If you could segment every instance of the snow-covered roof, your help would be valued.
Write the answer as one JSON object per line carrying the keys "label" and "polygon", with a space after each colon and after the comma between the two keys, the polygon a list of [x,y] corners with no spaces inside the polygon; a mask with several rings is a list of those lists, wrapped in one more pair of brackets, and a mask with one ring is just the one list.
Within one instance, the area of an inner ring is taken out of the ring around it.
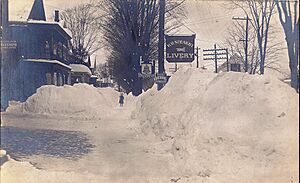
{"label": "snow-covered roof", "polygon": [[[72,38],[72,35],[70,30],[63,27],[59,22],[51,21],[35,20],[26,20],[28,21],[24,21],[23,23],[36,24],[51,25],[55,25],[57,26],[65,33],[71,38]],[[14,23],[13,21],[12,24]]]}
{"label": "snow-covered roof", "polygon": [[23,59],[20,61],[31,62],[46,63],[57,64],[69,69],[71,69],[71,67],[57,60],[53,60],[39,59]]}
{"label": "snow-covered roof", "polygon": [[60,25],[58,22],[52,21],[37,20],[32,20],[30,19],[26,22],[30,23],[41,24],[46,24],[57,25],[55,24]]}
{"label": "snow-covered roof", "polygon": [[73,72],[82,73],[86,73],[90,75],[91,76],[92,74],[89,68],[86,66],[82,64],[70,64],[71,70]]}
{"label": "snow-covered roof", "polygon": [[26,22],[30,23],[39,24],[45,24],[54,25],[58,25],[69,37],[73,37],[71,36],[71,32],[70,30],[63,27],[60,22],[51,21],[47,21],[33,20],[29,20]]}
{"label": "snow-covered roof", "polygon": [[62,26],[59,22],[51,21],[35,20],[29,20],[25,21],[10,21],[10,26],[17,26],[21,24],[21,25],[28,24],[34,24],[51,25],[58,26],[60,30],[64,32],[63,33],[67,35],[70,39],[72,38],[70,30],[67,29]]}

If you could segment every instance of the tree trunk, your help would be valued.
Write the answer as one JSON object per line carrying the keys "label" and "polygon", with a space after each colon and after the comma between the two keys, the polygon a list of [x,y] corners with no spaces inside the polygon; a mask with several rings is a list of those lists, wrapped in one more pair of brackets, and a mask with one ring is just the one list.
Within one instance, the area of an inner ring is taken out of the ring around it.
{"label": "tree trunk", "polygon": [[258,38],[259,49],[260,59],[260,74],[263,75],[264,73],[264,61],[265,61],[263,57],[263,51],[262,42],[262,38],[260,35]]}
{"label": "tree trunk", "polygon": [[296,64],[294,64],[290,67],[291,73],[291,87],[293,87],[297,92],[299,88],[298,72],[298,68],[297,70]]}
{"label": "tree trunk", "polygon": [[133,96],[139,96],[142,92],[142,80],[140,78],[136,77],[134,80],[132,92]]}
{"label": "tree trunk", "polygon": [[288,52],[289,60],[290,60],[289,64],[291,75],[291,87],[293,87],[297,92],[299,88],[298,71],[298,57],[297,59],[296,55],[294,51],[294,47],[293,44],[289,44],[289,43],[287,44],[288,48]]}
{"label": "tree trunk", "polygon": [[139,48],[136,46],[134,53],[135,53],[132,58],[133,59],[132,61],[134,64],[133,77],[133,81],[132,92],[133,96],[139,96],[142,92],[142,79],[138,77],[138,74],[141,73],[140,58],[139,59],[140,52]]}

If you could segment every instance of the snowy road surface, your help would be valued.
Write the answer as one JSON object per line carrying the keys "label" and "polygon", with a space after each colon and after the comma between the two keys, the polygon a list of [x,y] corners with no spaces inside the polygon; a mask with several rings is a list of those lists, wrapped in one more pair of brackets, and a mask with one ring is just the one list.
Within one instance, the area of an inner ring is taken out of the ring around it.
{"label": "snowy road surface", "polygon": [[[130,114],[126,109],[117,108],[118,114],[111,118],[99,120],[67,119],[59,119],[42,116],[37,118],[36,117],[3,115],[3,121],[4,127],[0,127],[3,137],[2,142],[3,146],[12,157],[24,161],[28,161],[41,171],[50,171],[72,172],[84,179],[87,175],[81,174],[84,172],[91,174],[108,182],[116,181],[127,182],[125,181],[160,180],[167,180],[172,178],[172,171],[170,162],[172,162],[172,156],[169,152],[155,153],[151,148],[158,145],[143,137],[139,137],[138,133],[135,129],[136,121],[130,121]],[[5,171],[3,171],[4,183],[9,180],[17,181],[11,177],[5,175]],[[37,180],[32,180],[32,182],[37,182]]]}
{"label": "snowy road surface", "polygon": [[39,130],[31,130],[14,127],[1,127],[1,133],[2,137],[1,142],[1,147],[7,150],[12,158],[21,160],[34,155],[43,155],[55,157],[58,157],[75,160],[88,153],[89,153],[94,146],[90,143],[88,138],[84,134],[76,132],[69,131],[53,130],[45,130],[47,129]]}

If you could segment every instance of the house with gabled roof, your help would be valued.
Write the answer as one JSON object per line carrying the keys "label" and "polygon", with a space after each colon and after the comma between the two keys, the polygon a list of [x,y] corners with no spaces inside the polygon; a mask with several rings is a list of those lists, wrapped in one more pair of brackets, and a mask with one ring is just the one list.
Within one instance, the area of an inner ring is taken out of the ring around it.
{"label": "house with gabled roof", "polygon": [[76,63],[84,63],[72,54],[70,40],[71,40],[71,36],[65,28],[59,24],[59,12],[55,10],[55,16],[53,21],[47,21],[44,7],[43,0],[34,0],[34,1],[27,20],[9,21],[8,14],[8,0],[3,0],[1,3],[1,23],[4,27],[2,32],[5,33],[5,40],[11,40],[18,46],[12,51],[4,51],[5,56],[1,56],[1,66],[5,66],[5,72],[1,73],[1,77],[8,78],[10,81],[5,82],[5,86],[1,94],[5,94],[1,99],[1,109],[2,105],[7,106],[8,101],[11,100],[25,101],[30,96],[35,93],[38,88],[44,85],[51,85],[62,86],[66,84],[71,84],[71,75],[74,74],[76,69],[84,67],[85,69],[80,71],[84,72],[82,75],[86,76],[83,82],[88,82],[91,75],[90,67],[87,69],[82,65],[69,65]]}

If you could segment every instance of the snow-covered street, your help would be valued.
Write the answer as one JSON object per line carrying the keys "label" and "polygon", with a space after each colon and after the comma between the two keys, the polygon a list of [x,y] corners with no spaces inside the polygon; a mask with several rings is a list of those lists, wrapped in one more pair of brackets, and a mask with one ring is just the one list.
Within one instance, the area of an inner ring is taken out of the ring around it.
{"label": "snow-covered street", "polygon": [[[298,156],[299,148],[298,133],[299,129],[298,122],[298,94],[286,84],[272,77],[254,76],[238,73],[225,73],[215,74],[190,68],[182,68],[172,77],[170,81],[162,91],[158,92],[153,89],[139,97],[125,96],[125,104],[123,108],[118,106],[118,93],[112,89],[97,89],[87,85],[68,86],[60,87],[48,86],[40,88],[37,93],[31,97],[24,103],[12,103],[6,112],[2,114],[1,140],[2,146],[13,159],[1,165],[1,182],[123,182],[237,182],[298,182]],[[79,113],[82,115],[71,115],[75,111],[82,111],[81,107],[76,105],[81,99],[81,106],[90,109]],[[66,100],[59,100],[71,95],[75,96]]]}
{"label": "snow-covered street", "polygon": [[[75,150],[64,146],[70,145],[68,141],[60,141],[60,139],[51,139],[57,142],[53,143],[53,147],[47,147],[52,150],[63,151],[56,153],[62,156],[54,156],[48,152],[44,152],[38,155],[32,155],[19,159],[23,161],[28,161],[40,170],[36,170],[36,173],[40,175],[41,179],[38,178],[28,179],[29,182],[39,182],[43,179],[48,181],[48,173],[53,172],[65,172],[67,176],[69,172],[73,172],[79,179],[72,179],[68,180],[60,179],[51,180],[50,182],[81,182],[86,179],[86,176],[93,176],[90,182],[135,182],[149,179],[153,182],[164,177],[171,177],[170,164],[172,157],[170,153],[160,154],[155,152],[151,152],[151,147],[156,145],[152,141],[139,137],[139,133],[135,129],[135,122],[129,120],[125,110],[118,109],[120,113],[115,117],[111,119],[99,120],[64,120],[59,119],[23,118],[24,122],[21,128],[26,129],[33,127],[39,129],[47,129],[58,130],[66,136],[71,132],[79,131],[87,135],[89,139],[88,143],[92,144],[91,152],[75,157],[69,157],[65,158],[64,154],[68,153],[75,154]],[[6,175],[6,173],[12,173],[13,167],[8,166],[14,162],[8,162],[3,167],[3,172],[2,177],[4,182],[22,182],[24,175],[20,177]],[[7,125],[18,126],[19,118],[12,119],[8,116],[3,116],[4,121],[12,121]],[[78,146],[88,146],[79,142],[81,137],[77,136],[72,140],[78,142]],[[39,147],[43,148],[47,146],[47,141]],[[32,171],[30,168],[27,173],[31,175]],[[63,148],[56,148],[57,144]],[[24,151],[30,147],[24,147]],[[4,135],[9,135],[9,133],[4,133]],[[26,175],[26,171],[21,171]],[[10,138],[14,138],[12,135]]]}
{"label": "snow-covered street", "polygon": [[[13,158],[16,153],[18,160],[30,162],[35,168],[32,167],[28,164],[22,164],[11,161],[7,162],[1,169],[2,174],[1,179],[5,182],[24,182],[24,176],[30,176],[27,182],[39,182],[43,180],[46,182],[85,182],[88,177],[89,182],[126,182],[147,181],[156,182],[159,180],[166,180],[172,176],[171,164],[172,160],[172,156],[169,152],[163,153],[158,153],[153,151],[153,147],[157,147],[156,143],[144,137],[140,136],[137,130],[137,122],[131,119],[131,111],[134,103],[129,98],[124,108],[116,106],[113,107],[115,114],[104,119],[88,119],[85,117],[60,117],[41,115],[24,114],[20,115],[16,114],[2,114],[3,124],[1,131],[4,137],[2,144],[4,148],[7,147]],[[41,138],[40,143],[35,148],[35,153],[26,153],[31,146],[30,145],[34,140],[39,141],[33,138]],[[21,177],[10,174],[15,172],[16,167],[20,168]],[[24,143],[22,148],[15,149],[11,145],[12,143],[19,144]],[[49,175],[57,176],[58,173],[62,179],[53,178],[53,180],[49,179]],[[18,133],[23,134],[22,139],[15,136]],[[81,155],[77,149],[85,151]],[[81,140],[82,136],[90,140]],[[40,135],[35,135],[38,128]],[[58,131],[61,135],[55,135]],[[75,156],[65,156],[71,154]],[[68,138],[71,133],[72,137]]]}

